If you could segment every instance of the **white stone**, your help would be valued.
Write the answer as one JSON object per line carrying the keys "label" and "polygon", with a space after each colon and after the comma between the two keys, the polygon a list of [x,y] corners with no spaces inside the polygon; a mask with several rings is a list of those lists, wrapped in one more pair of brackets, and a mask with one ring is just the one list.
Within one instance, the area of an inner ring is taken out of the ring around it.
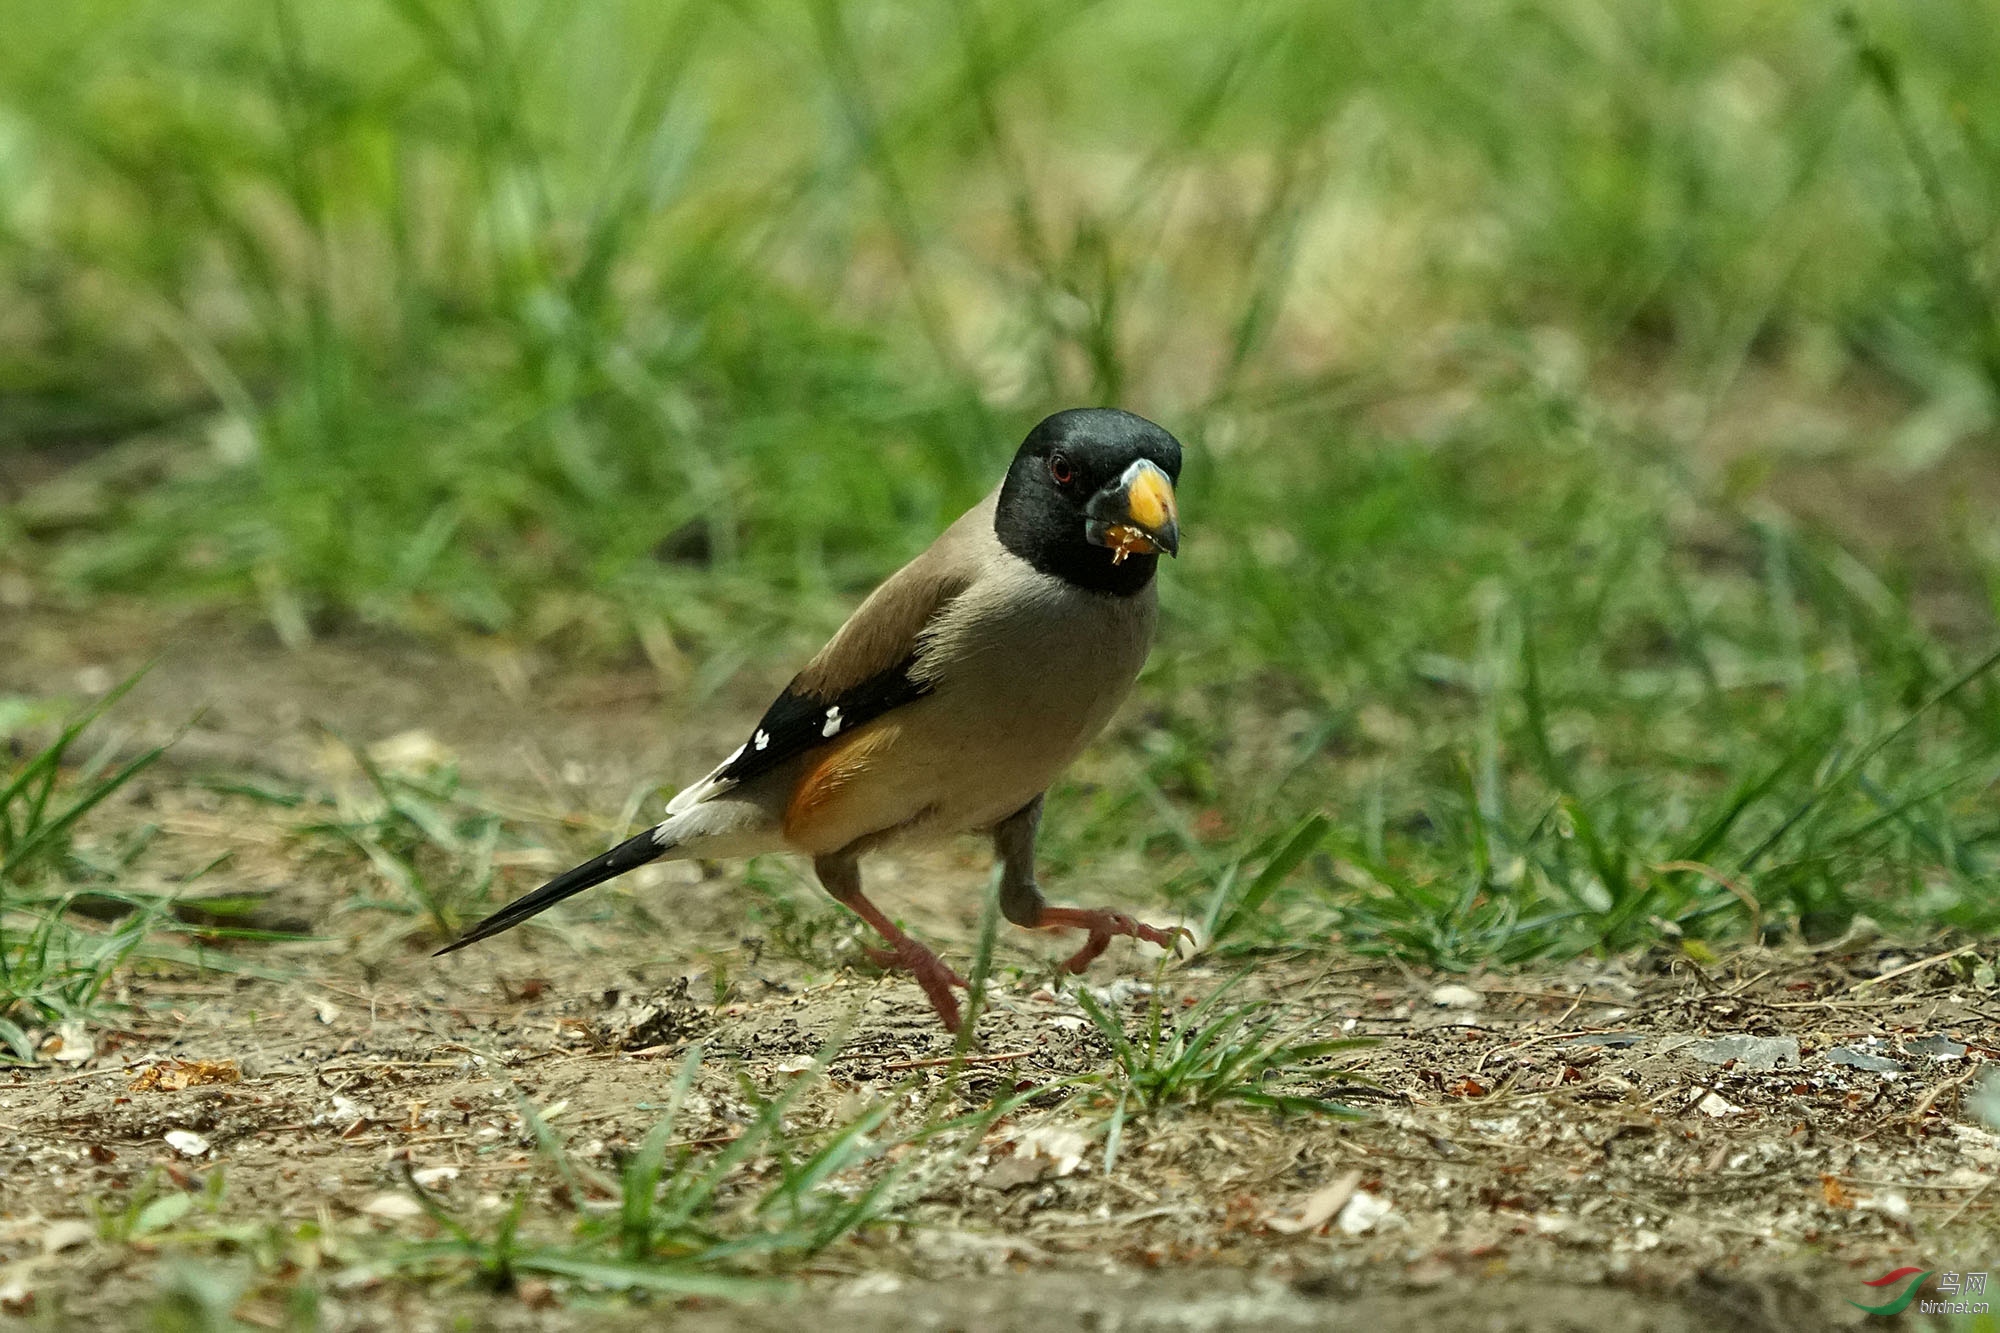
{"label": "white stone", "polygon": [[1351,1236],[1358,1236],[1372,1229],[1393,1210],[1393,1206],[1388,1200],[1365,1191],[1357,1191],[1348,1201],[1339,1214],[1335,1224],[1342,1233]]}
{"label": "white stone", "polygon": [[385,1193],[374,1197],[362,1205],[360,1211],[367,1215],[394,1220],[406,1220],[421,1216],[424,1210],[421,1205],[407,1195],[398,1193]]}
{"label": "white stone", "polygon": [[1433,988],[1429,995],[1430,1002],[1437,1007],[1474,1010],[1483,1007],[1484,997],[1480,992],[1470,987],[1459,984],[1446,984]]}
{"label": "white stone", "polygon": [[199,1157],[211,1152],[211,1144],[199,1134],[183,1129],[168,1130],[163,1136],[166,1143],[177,1152],[188,1157]]}

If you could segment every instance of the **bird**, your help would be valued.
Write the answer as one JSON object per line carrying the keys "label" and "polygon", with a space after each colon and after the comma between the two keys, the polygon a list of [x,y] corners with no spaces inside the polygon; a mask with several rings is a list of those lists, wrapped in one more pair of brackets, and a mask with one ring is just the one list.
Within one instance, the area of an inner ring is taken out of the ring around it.
{"label": "bird", "polygon": [[450,953],[514,927],[559,902],[652,861],[683,858],[722,859],[776,852],[803,854],[826,891],[881,936],[888,947],[868,950],[879,966],[910,973],[948,1031],[961,1028],[955,990],[968,983],[933,951],[902,931],[863,892],[860,860],[871,852],[971,833],[989,837],[1001,869],[998,905],[1008,921],[1033,930],[1084,930],[1086,940],[1062,966],[1079,975],[1119,936],[1175,948],[1190,932],[1151,926],[1111,909],[1053,906],[1036,877],[1035,846],[1048,788],[1107,723],[1129,692],[1155,641],[1158,559],[1179,555],[1178,485],[1183,447],[1169,431],[1142,417],[1116,408],[1074,408],[1050,414],[1025,436],[998,485],[868,597],[765,710],[747,739],[707,775],[670,798],[663,820],[492,913],[437,953]]}

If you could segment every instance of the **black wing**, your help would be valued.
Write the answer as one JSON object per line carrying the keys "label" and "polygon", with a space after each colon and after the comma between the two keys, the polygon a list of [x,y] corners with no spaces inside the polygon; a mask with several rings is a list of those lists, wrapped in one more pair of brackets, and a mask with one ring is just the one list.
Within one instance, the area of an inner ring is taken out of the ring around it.
{"label": "black wing", "polygon": [[969,579],[919,559],[900,571],[871,596],[820,654],[800,672],[767,709],[747,741],[701,781],[678,793],[666,809],[670,816],[761,775],[872,720],[931,693],[935,687],[918,666],[925,634],[938,613],[966,587]]}
{"label": "black wing", "polygon": [[884,714],[933,692],[934,685],[913,675],[918,657],[914,652],[894,666],[870,676],[832,695],[821,695],[801,688],[796,679],[768,708],[749,739],[738,752],[716,770],[707,781],[731,787],[769,772],[788,760]]}

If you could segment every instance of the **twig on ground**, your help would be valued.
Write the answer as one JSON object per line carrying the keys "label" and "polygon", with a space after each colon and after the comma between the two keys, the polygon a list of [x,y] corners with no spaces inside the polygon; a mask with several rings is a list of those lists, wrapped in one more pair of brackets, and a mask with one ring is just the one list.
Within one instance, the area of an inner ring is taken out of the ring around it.
{"label": "twig on ground", "polygon": [[1935,964],[1971,952],[1978,945],[1968,944],[1905,965],[1856,983],[1848,988],[1849,993],[1857,992],[1865,988],[1880,984],[1929,967]]}
{"label": "twig on ground", "polygon": [[1968,1068],[1962,1073],[1940,1082],[1926,1091],[1907,1116],[1907,1120],[1912,1123],[1920,1121],[1925,1114],[1929,1112],[1940,1097],[1969,1081],[1985,1067],[1984,1062],[1969,1062]]}

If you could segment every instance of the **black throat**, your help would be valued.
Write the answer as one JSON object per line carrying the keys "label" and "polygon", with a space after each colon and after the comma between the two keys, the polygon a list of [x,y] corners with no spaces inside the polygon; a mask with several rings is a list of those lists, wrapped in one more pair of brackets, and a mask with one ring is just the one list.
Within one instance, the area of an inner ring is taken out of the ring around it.
{"label": "black throat", "polygon": [[1137,595],[1153,582],[1159,559],[1158,555],[1130,555],[1115,564],[1111,549],[1088,542],[1083,535],[1079,517],[1058,507],[1036,488],[1021,482],[1018,465],[1003,483],[996,507],[995,533],[1003,546],[1039,571],[1089,591],[1120,597]]}

